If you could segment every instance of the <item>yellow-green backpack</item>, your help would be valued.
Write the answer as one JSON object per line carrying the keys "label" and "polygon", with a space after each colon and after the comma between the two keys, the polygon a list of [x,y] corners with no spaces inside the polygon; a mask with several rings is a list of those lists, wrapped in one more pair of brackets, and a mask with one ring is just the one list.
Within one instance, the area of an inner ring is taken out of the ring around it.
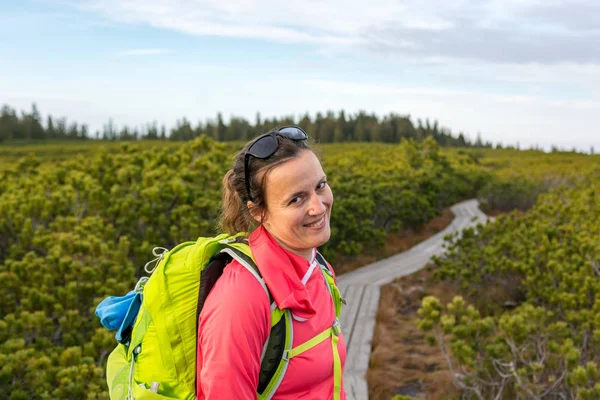
{"label": "yellow-green backpack", "polygon": [[339,399],[341,387],[341,366],[337,349],[337,337],[340,332],[339,322],[342,300],[331,273],[322,257],[318,254],[319,264],[333,299],[337,316],[331,328],[296,348],[292,348],[293,335],[291,313],[277,308],[255,263],[244,233],[232,236],[224,234],[209,238],[200,238],[196,241],[182,243],[171,250],[160,253],[149,278],[143,277],[135,288],[141,295],[141,303],[135,319],[124,338],[108,357],[106,377],[111,400],[136,400],[169,399],[192,400],[196,398],[196,367],[198,318],[206,297],[227,264],[235,259],[251,272],[262,284],[271,304],[272,327],[261,362],[258,391],[258,399],[271,399],[284,377],[290,359],[330,337],[334,351],[334,399]]}

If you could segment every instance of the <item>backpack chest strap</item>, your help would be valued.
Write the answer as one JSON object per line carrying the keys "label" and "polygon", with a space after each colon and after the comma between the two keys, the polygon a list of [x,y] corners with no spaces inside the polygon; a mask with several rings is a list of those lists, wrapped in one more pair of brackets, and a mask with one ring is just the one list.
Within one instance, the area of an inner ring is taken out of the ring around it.
{"label": "backpack chest strap", "polygon": [[316,346],[329,338],[331,339],[333,359],[334,381],[333,400],[340,400],[341,392],[341,383],[342,373],[341,360],[338,348],[339,336],[341,332],[340,324],[338,318],[336,318],[331,326],[311,339],[289,350],[284,350],[282,358],[287,361],[295,357]]}

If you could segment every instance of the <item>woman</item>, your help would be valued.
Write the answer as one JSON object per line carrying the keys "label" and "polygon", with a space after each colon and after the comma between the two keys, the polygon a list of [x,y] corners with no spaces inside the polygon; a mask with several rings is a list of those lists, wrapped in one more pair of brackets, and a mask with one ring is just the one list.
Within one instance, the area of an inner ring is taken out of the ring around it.
{"label": "woman", "polygon": [[[301,345],[330,327],[336,316],[331,294],[317,265],[316,248],[327,242],[330,236],[329,224],[333,202],[333,196],[318,158],[306,143],[307,134],[298,127],[285,127],[262,136],[246,145],[236,157],[233,169],[226,174],[223,181],[223,201],[220,226],[223,231],[232,234],[249,231],[250,226],[259,225],[249,236],[249,245],[260,272],[278,308],[291,310],[293,319],[293,347]],[[262,353],[271,328],[270,302],[258,280],[236,260],[227,266],[206,300],[199,319],[197,368],[197,399],[256,399]],[[334,371],[341,361],[342,375],[345,358],[345,343],[340,333],[337,344],[326,340],[290,360],[287,370],[272,399],[346,399],[342,384],[334,382]]]}

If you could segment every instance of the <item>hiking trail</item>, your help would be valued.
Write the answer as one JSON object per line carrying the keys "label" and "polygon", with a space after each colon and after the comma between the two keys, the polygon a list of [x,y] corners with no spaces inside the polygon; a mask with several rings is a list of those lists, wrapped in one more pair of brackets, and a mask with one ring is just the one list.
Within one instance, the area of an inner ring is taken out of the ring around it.
{"label": "hiking trail", "polygon": [[366,378],[371,350],[371,343],[373,336],[380,294],[380,287],[391,282],[396,278],[416,272],[425,266],[433,255],[439,255],[443,253],[443,239],[446,235],[480,223],[487,223],[488,217],[478,208],[479,202],[473,199],[462,202],[450,207],[455,217],[448,227],[426,240],[406,251],[338,276],[337,284],[343,297],[347,302],[343,309],[341,317],[341,326],[344,333],[347,347],[347,353],[344,377],[344,385],[348,400],[368,400],[368,390]]}

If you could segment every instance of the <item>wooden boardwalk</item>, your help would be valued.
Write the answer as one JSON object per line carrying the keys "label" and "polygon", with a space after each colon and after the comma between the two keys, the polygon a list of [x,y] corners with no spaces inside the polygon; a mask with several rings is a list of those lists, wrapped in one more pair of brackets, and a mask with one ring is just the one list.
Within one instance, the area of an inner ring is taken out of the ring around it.
{"label": "wooden boardwalk", "polygon": [[341,292],[347,303],[343,310],[341,317],[341,324],[347,345],[347,356],[344,377],[344,384],[348,400],[368,400],[368,392],[366,377],[371,351],[371,342],[373,335],[380,294],[380,286],[387,284],[397,278],[417,271],[423,268],[433,255],[441,254],[443,250],[443,237],[447,234],[457,231],[480,222],[485,223],[488,219],[479,208],[477,200],[467,200],[450,208],[456,217],[447,228],[407,251],[339,276],[337,281]]}

